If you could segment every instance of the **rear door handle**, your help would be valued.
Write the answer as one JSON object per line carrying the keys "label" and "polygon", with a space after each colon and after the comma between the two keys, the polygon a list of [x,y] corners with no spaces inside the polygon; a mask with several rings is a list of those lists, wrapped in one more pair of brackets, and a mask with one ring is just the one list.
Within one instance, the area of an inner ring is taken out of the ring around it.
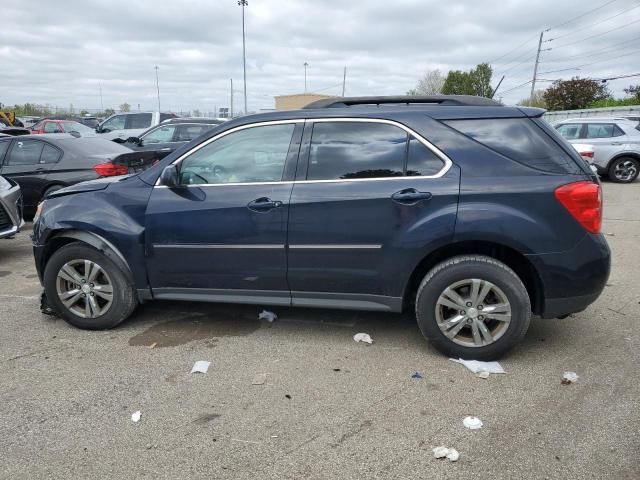
{"label": "rear door handle", "polygon": [[423,200],[429,200],[433,195],[429,192],[421,192],[413,188],[407,188],[409,189],[404,189],[395,193],[391,196],[392,200],[398,203],[408,205],[412,205],[417,203]]}
{"label": "rear door handle", "polygon": [[280,201],[274,201],[267,197],[261,197],[248,203],[247,208],[253,211],[258,212],[264,212],[269,211],[273,209],[281,207],[284,204]]}

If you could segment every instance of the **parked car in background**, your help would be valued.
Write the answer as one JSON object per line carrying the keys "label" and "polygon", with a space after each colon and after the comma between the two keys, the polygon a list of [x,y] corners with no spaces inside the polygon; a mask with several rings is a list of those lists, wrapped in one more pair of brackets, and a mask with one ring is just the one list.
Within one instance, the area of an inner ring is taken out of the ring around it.
{"label": "parked car in background", "polygon": [[107,118],[96,127],[96,132],[102,134],[103,137],[110,140],[115,140],[119,142],[124,142],[130,137],[138,136],[151,127],[159,124],[165,120],[178,117],[172,113],[150,112],[132,112],[130,113],[119,113]]}
{"label": "parked car in background", "polygon": [[628,119],[603,117],[605,118],[581,118],[565,120],[554,125],[558,132],[572,144],[590,144],[593,148],[593,158],[591,162],[596,168],[599,174],[619,183],[629,183],[634,181],[640,172],[640,131],[637,127],[637,122]]}
{"label": "parked car in background", "polygon": [[19,118],[25,128],[30,128],[39,121],[41,120],[41,117],[33,116],[21,116],[17,118]]}
{"label": "parked car in background", "polygon": [[94,130],[78,122],[71,120],[47,119],[42,119],[30,128],[30,134],[37,134],[60,133],[67,133],[76,132],[84,135],[91,134],[95,134]]}
{"label": "parked car in background", "polygon": [[46,134],[0,138],[0,174],[18,183],[22,190],[25,212],[30,215],[35,211],[37,204],[48,194],[64,187],[88,180],[130,173],[129,163],[120,164],[125,154],[132,153],[130,149],[110,141],[97,137],[79,137],[68,134]]}
{"label": "parked car in background", "polygon": [[88,115],[84,115],[86,116],[78,117],[74,120],[94,130],[99,125],[100,121],[97,117]]}
{"label": "parked car in background", "polygon": [[7,126],[0,122],[0,134],[8,136],[30,135],[28,134],[32,133],[26,128],[14,126]]}
{"label": "parked car in background", "polygon": [[23,208],[21,190],[19,185],[13,180],[0,176],[0,238],[5,238],[10,237],[16,234],[24,224],[23,217]]}
{"label": "parked car in background", "polygon": [[586,308],[601,294],[609,275],[610,253],[601,229],[602,197],[598,179],[574,150],[542,119],[543,109],[503,106],[494,100],[467,96],[334,98],[314,103],[305,109],[247,116],[227,122],[189,143],[144,172],[114,181],[89,182],[51,194],[43,203],[33,229],[35,263],[46,292],[42,302],[74,326],[90,329],[110,329],[132,314],[138,303],[160,299],[391,311],[414,310],[420,331],[441,351],[455,358],[486,360],[498,357],[524,338],[532,313],[545,318],[563,317]]}
{"label": "parked car in background", "polygon": [[178,118],[166,120],[159,125],[147,130],[138,137],[131,137],[123,144],[135,151],[155,152],[157,159],[161,159],[174,151],[175,149],[199,136],[224,122],[224,120],[217,119],[197,118]]}

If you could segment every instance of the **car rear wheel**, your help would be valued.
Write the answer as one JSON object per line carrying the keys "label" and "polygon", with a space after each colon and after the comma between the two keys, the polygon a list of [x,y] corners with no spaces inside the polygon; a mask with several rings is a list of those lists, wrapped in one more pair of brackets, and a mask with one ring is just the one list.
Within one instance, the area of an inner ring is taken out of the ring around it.
{"label": "car rear wheel", "polygon": [[637,178],[640,171],[640,163],[637,159],[630,157],[622,157],[614,160],[611,164],[608,171],[608,175],[610,180],[617,183],[631,183]]}
{"label": "car rear wheel", "polygon": [[418,290],[416,301],[416,315],[418,324],[424,336],[440,351],[455,358],[489,360],[498,358],[517,344],[524,336],[530,323],[531,311],[529,296],[520,278],[506,265],[490,257],[476,255],[454,257],[434,267],[424,278]]}
{"label": "car rear wheel", "polygon": [[127,318],[133,311],[137,304],[134,287],[117,265],[99,251],[83,243],[73,243],[63,247],[54,253],[46,265],[44,276],[44,286],[48,301],[64,320],[79,328],[95,330],[112,328]]}

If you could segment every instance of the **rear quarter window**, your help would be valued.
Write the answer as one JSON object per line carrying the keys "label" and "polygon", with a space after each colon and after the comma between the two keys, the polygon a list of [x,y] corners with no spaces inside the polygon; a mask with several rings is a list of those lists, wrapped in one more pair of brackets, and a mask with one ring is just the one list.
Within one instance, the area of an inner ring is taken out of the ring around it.
{"label": "rear quarter window", "polygon": [[445,124],[463,134],[506,157],[540,171],[561,174],[572,174],[583,173],[575,161],[548,135],[529,118],[508,118],[484,119],[462,120],[454,120],[444,121]]}

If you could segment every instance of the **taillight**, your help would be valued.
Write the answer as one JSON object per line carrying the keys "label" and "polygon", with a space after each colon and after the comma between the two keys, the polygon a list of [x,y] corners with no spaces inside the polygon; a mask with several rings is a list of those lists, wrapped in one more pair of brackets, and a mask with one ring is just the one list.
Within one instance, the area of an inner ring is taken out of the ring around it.
{"label": "taillight", "polygon": [[584,158],[594,158],[594,152],[592,151],[585,151],[583,152],[579,152],[580,156]]}
{"label": "taillight", "polygon": [[103,177],[125,175],[129,173],[128,166],[124,165],[117,165],[109,162],[105,163],[98,164],[93,167],[97,174]]}
{"label": "taillight", "polygon": [[581,181],[558,187],[555,191],[555,197],[584,228],[591,233],[599,233],[601,228],[602,218],[602,197],[600,185],[587,181]]}

